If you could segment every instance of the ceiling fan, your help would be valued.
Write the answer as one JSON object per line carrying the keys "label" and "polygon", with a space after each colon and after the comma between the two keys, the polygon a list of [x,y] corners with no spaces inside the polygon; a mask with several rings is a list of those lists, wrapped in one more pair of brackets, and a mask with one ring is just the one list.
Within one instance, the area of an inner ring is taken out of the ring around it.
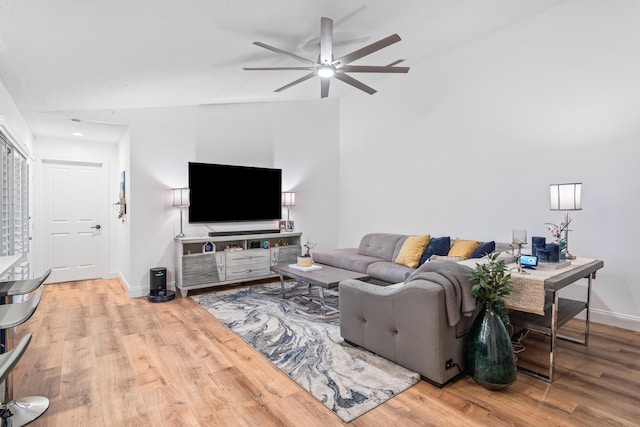
{"label": "ceiling fan", "polygon": [[409,67],[397,67],[396,65],[405,60],[398,60],[386,66],[349,65],[354,61],[373,53],[401,40],[397,34],[392,35],[336,59],[333,56],[333,20],[322,16],[321,20],[320,51],[317,62],[257,41],[253,44],[271,51],[285,55],[307,64],[307,66],[293,67],[245,67],[244,70],[297,70],[310,72],[302,77],[274,91],[279,92],[312,78],[317,75],[320,79],[321,85],[321,98],[328,97],[330,81],[332,77],[372,95],[377,91],[346,73],[405,73],[409,72]]}

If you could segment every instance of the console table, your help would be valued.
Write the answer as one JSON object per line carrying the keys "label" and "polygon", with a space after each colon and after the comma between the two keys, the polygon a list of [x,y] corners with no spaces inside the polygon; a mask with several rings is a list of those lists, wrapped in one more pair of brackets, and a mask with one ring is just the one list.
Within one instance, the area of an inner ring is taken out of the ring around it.
{"label": "console table", "polygon": [[301,252],[301,246],[300,241],[302,233],[296,232],[283,232],[281,233],[267,233],[228,235],[209,237],[176,237],[176,272],[175,277],[176,287],[180,292],[182,297],[186,297],[189,290],[222,285],[232,284],[276,276],[269,268],[279,263],[295,263]]}
{"label": "console table", "polygon": [[[530,307],[519,306],[509,303],[509,298],[505,299],[506,306],[511,309],[509,315],[512,324],[550,337],[549,360],[548,374],[524,367],[518,366],[518,369],[525,373],[553,383],[555,364],[554,355],[557,338],[588,345],[590,316],[590,301],[592,282],[596,275],[596,271],[604,267],[604,261],[578,258],[570,266],[557,270],[536,270],[534,274],[529,275],[517,273],[511,273],[514,280],[513,293],[518,294],[542,291],[546,296],[542,301],[541,306],[537,303]],[[558,329],[584,310],[585,312],[585,321],[584,340],[558,335]],[[579,301],[558,297],[558,291],[577,282],[582,279],[587,279],[587,292],[586,301]]]}

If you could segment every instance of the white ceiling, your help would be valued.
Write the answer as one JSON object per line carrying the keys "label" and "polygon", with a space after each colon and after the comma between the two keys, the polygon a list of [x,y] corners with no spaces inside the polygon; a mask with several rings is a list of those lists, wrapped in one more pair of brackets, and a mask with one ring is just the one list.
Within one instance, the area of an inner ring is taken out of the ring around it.
{"label": "white ceiling", "polygon": [[[81,127],[87,141],[117,142],[125,128],[105,123],[71,122],[70,118],[81,116],[82,111],[230,103],[320,99],[320,81],[314,78],[279,93],[274,90],[306,74],[300,71],[244,71],[241,67],[300,66],[295,60],[253,45],[253,41],[260,41],[310,59],[317,59],[321,16],[334,19],[334,56],[338,57],[395,33],[403,40],[354,63],[368,65],[386,65],[398,59],[405,59],[403,66],[413,66],[555,5],[564,0],[306,0],[190,0],[181,2],[161,0],[117,0],[103,1],[69,0],[44,1],[32,0],[0,0],[0,77],[36,135],[70,138],[70,132]],[[380,78],[403,79],[403,74],[358,74],[352,76],[375,88]],[[332,81],[329,97],[338,97],[358,90],[339,81]],[[360,91],[360,96],[372,96]]]}

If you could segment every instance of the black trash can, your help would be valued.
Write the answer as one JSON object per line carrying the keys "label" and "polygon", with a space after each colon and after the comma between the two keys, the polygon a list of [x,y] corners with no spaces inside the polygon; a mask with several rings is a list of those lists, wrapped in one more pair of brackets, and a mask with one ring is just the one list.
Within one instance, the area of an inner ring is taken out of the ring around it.
{"label": "black trash can", "polygon": [[151,302],[164,302],[169,301],[175,298],[175,292],[166,289],[166,268],[162,267],[150,268],[150,291],[147,299]]}

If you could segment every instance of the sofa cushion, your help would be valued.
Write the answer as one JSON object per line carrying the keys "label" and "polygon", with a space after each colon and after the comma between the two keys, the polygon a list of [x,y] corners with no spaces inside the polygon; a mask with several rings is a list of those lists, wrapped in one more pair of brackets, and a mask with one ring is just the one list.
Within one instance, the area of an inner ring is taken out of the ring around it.
{"label": "sofa cushion", "polygon": [[381,261],[370,264],[367,269],[366,274],[378,280],[391,283],[403,282],[408,275],[412,273],[415,269],[402,265],[393,262]]}
{"label": "sofa cushion", "polygon": [[491,241],[489,242],[482,242],[480,245],[474,252],[471,256],[471,258],[480,258],[486,255],[494,252],[496,247],[495,241]]}
{"label": "sofa cushion", "polygon": [[431,238],[428,245],[425,250],[421,257],[419,265],[421,265],[428,260],[429,260],[432,255],[446,256],[451,248],[450,236],[445,237],[441,237]]}
{"label": "sofa cushion", "polygon": [[358,250],[358,254],[371,257],[380,258],[387,261],[394,261],[394,253],[396,249],[396,246],[401,240],[406,239],[406,235],[383,233],[372,233],[364,235],[361,241]]}
{"label": "sofa cushion", "polygon": [[456,238],[447,255],[450,256],[460,256],[461,260],[464,260],[470,258],[477,248],[480,246],[481,242],[477,241],[467,240]]}
{"label": "sofa cushion", "polygon": [[366,274],[368,266],[373,263],[383,261],[382,259],[363,255],[360,255],[357,248],[342,248],[333,250],[315,251],[312,253],[313,261],[316,263],[328,265],[338,268],[354,271]]}
{"label": "sofa cushion", "polygon": [[398,255],[394,262],[398,264],[413,268],[417,268],[419,264],[421,257],[429,243],[430,239],[430,235],[417,236],[409,236],[406,238]]}

